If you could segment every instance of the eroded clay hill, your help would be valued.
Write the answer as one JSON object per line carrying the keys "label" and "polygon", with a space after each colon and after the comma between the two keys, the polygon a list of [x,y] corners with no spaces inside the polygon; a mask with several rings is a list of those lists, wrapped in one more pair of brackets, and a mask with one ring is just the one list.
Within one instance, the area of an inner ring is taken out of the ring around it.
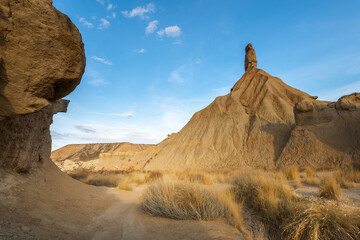
{"label": "eroded clay hill", "polygon": [[75,170],[81,168],[81,169],[106,170],[115,170],[121,168],[122,165],[136,153],[146,149],[154,145],[149,144],[134,144],[126,142],[120,143],[109,143],[87,144],[73,144],[67,145],[63,147],[52,152],[51,157],[52,161],[63,171],[70,171]]}
{"label": "eroded clay hill", "polygon": [[212,169],[250,167],[272,169],[282,165],[294,165],[301,166],[308,165],[318,168],[327,168],[359,164],[360,138],[360,102],[359,94],[345,96],[336,103],[315,100],[316,98],[285,84],[282,80],[269,74],[262,70],[257,68],[256,54],[251,44],[246,47],[245,68],[245,73],[234,86],[229,94],[218,97],[206,108],[196,113],[181,131],[172,135],[156,146],[136,154],[125,167],[131,167],[149,169],[166,169],[171,170],[191,168]]}

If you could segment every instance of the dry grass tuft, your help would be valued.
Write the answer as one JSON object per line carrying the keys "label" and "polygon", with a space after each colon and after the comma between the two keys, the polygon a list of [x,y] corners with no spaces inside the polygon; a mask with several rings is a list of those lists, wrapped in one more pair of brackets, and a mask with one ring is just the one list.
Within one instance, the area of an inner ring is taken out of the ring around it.
{"label": "dry grass tuft", "polygon": [[90,175],[86,178],[85,183],[90,185],[99,186],[116,187],[120,181],[120,179],[118,175],[114,174],[105,175],[99,174],[93,174],[91,175]]}
{"label": "dry grass tuft", "polygon": [[175,182],[167,183],[161,182],[148,187],[143,194],[143,201],[141,205],[143,210],[147,213],[154,216],[161,216],[175,219],[208,220],[212,220],[220,218],[225,218],[227,221],[245,234],[248,234],[243,225],[241,214],[241,207],[235,203],[234,199],[231,193],[227,191],[222,193],[206,190],[202,187],[189,182],[181,182]]}
{"label": "dry grass tuft", "polygon": [[318,184],[318,180],[316,174],[315,169],[309,166],[306,166],[304,169],[304,178],[302,179],[304,183],[312,185]]}
{"label": "dry grass tuft", "polygon": [[176,175],[179,180],[184,180],[189,181],[193,183],[196,183],[208,185],[213,184],[217,182],[217,180],[214,176],[207,172],[203,171],[198,171],[190,170],[188,171],[176,172]]}
{"label": "dry grass tuft", "polygon": [[333,176],[338,184],[340,184],[341,188],[343,188],[347,189],[356,187],[355,181],[357,180],[356,177],[355,178],[353,177],[356,176],[356,172],[354,171],[348,171],[338,170],[333,173]]}
{"label": "dry grass tuft", "polygon": [[319,194],[320,197],[323,197],[329,199],[338,200],[340,196],[340,186],[332,176],[326,176],[321,179]]}
{"label": "dry grass tuft", "polygon": [[290,186],[286,184],[284,180],[280,174],[268,173],[261,171],[254,171],[252,172],[244,173],[236,177],[234,181],[234,191],[235,195],[238,200],[244,200],[250,207],[264,216],[266,220],[271,221],[281,222],[283,218],[287,216],[297,198],[295,196],[291,191]]}
{"label": "dry grass tuft", "polygon": [[360,233],[360,211],[358,210],[349,212],[343,211],[340,207],[330,203],[322,202],[316,202],[308,205],[300,210],[288,224],[283,229],[283,238],[287,240],[298,240],[307,239],[318,240],[322,239],[331,240],[336,240],[340,239],[345,240],[352,240],[359,239]]}
{"label": "dry grass tuft", "polygon": [[157,170],[158,171],[150,171],[148,177],[149,175],[149,178],[154,180],[159,179],[163,177],[163,173],[162,172]]}
{"label": "dry grass tuft", "polygon": [[131,191],[132,189],[132,187],[130,183],[125,181],[121,182],[119,182],[117,186],[117,188],[121,189],[122,190]]}
{"label": "dry grass tuft", "polygon": [[294,183],[295,188],[298,188],[302,186],[300,179],[300,175],[298,167],[289,165],[290,166],[284,166],[280,168],[280,172],[284,174],[288,180],[293,180],[293,185]]}
{"label": "dry grass tuft", "polygon": [[290,165],[288,166],[282,166],[280,169],[281,172],[284,173],[284,174],[288,180],[296,180],[300,178],[299,170],[298,167],[294,166],[290,166]]}

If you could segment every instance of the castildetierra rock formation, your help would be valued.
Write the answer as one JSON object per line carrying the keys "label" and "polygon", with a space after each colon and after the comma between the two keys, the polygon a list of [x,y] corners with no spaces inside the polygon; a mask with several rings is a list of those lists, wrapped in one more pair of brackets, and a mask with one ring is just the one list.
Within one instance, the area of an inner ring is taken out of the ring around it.
{"label": "castildetierra rock formation", "polygon": [[71,22],[69,18],[54,8],[51,0],[34,0],[28,1],[2,0],[0,3],[0,120],[39,111],[55,101],[71,93],[80,82],[85,66],[85,59],[84,48],[81,36],[75,25]]}
{"label": "castildetierra rock formation", "polygon": [[245,73],[234,86],[229,94],[218,97],[206,108],[196,113],[181,131],[172,135],[156,146],[137,153],[125,167],[131,167],[149,169],[185,169],[189,168],[212,169],[249,167],[273,169],[283,165],[312,166],[316,168],[349,167],[360,163],[360,101],[359,94],[345,96],[335,103],[315,100],[317,98],[287,85],[281,79],[274,77],[257,67],[256,53],[251,44],[246,46],[245,67]]}
{"label": "castildetierra rock formation", "polygon": [[0,5],[0,160],[0,167],[26,173],[32,168],[50,160],[51,148],[51,139],[49,127],[52,122],[52,115],[60,111],[65,112],[69,101],[60,99],[74,90],[79,83],[84,72],[85,64],[84,47],[81,36],[78,30],[68,17],[54,8],[51,0],[33,0],[29,1],[1,0]]}
{"label": "castildetierra rock formation", "polygon": [[256,53],[254,49],[253,48],[252,44],[249,43],[246,47],[245,50],[246,53],[245,58],[245,71],[252,70],[250,69],[257,68],[257,64]]}

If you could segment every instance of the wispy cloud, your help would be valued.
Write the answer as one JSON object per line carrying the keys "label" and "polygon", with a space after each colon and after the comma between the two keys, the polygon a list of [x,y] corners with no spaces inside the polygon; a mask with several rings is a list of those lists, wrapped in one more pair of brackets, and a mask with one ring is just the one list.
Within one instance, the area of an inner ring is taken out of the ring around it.
{"label": "wispy cloud", "polygon": [[145,30],[146,34],[150,34],[152,33],[157,29],[159,21],[157,20],[153,20],[155,21],[151,21],[148,25]]}
{"label": "wispy cloud", "polygon": [[84,17],[80,17],[79,20],[79,22],[83,24],[85,26],[89,28],[93,28],[93,24],[85,19]]}
{"label": "wispy cloud", "polygon": [[98,28],[99,30],[106,29],[110,27],[110,22],[104,18],[101,18],[100,21],[101,22]]}
{"label": "wispy cloud", "polygon": [[110,3],[107,7],[107,10],[110,11],[112,9],[114,9],[114,6],[111,4]]}
{"label": "wispy cloud", "polygon": [[181,40],[177,40],[172,43],[175,45],[180,45],[184,42]]}
{"label": "wispy cloud", "polygon": [[177,84],[181,84],[187,81],[188,82],[192,80],[194,68],[194,63],[191,61],[189,61],[189,62],[182,65],[170,73],[170,77],[168,79],[169,82]]}
{"label": "wispy cloud", "polygon": [[109,19],[115,19],[116,17],[116,13],[114,12],[110,15],[105,16]]}
{"label": "wispy cloud", "polygon": [[135,117],[135,112],[131,110],[129,111],[127,111],[123,113],[107,113],[95,112],[91,112],[91,114],[102,115],[111,116],[115,117],[126,118]]}
{"label": "wispy cloud", "polygon": [[100,73],[92,69],[88,69],[86,72],[86,75],[89,79],[88,83],[91,85],[96,86],[104,86],[109,84],[109,82],[104,79]]}
{"label": "wispy cloud", "polygon": [[112,62],[108,61],[103,58],[98,57],[96,56],[92,56],[91,58],[104,64],[108,65],[112,65]]}
{"label": "wispy cloud", "polygon": [[227,87],[215,88],[211,90],[218,96],[226,95],[226,94],[230,93],[230,91],[231,87],[229,86],[225,86]]}
{"label": "wispy cloud", "polygon": [[150,3],[145,6],[139,6],[133,9],[129,12],[127,10],[120,12],[125,16],[123,17],[132,18],[137,17],[137,16],[141,18],[141,19],[145,19],[149,18],[147,15],[147,14],[155,12],[155,5],[152,3]]}
{"label": "wispy cloud", "polygon": [[105,4],[105,0],[95,0],[102,5],[104,5]]}
{"label": "wispy cloud", "polygon": [[88,133],[97,133],[95,132],[97,131],[90,126],[86,125],[82,125],[78,124],[80,125],[75,125],[73,126],[83,132]]}
{"label": "wispy cloud", "polygon": [[112,116],[124,118],[135,117],[135,113],[132,111],[126,111],[128,112],[120,113],[109,113],[106,115]]}
{"label": "wispy cloud", "polygon": [[181,70],[182,69],[177,69],[170,73],[170,76],[169,81],[173,83],[183,83],[184,81],[184,80],[180,74]]}
{"label": "wispy cloud", "polygon": [[345,95],[350,94],[356,92],[360,92],[360,81],[357,81],[344,86],[339,88],[328,89],[319,93],[319,99],[322,100],[336,101],[341,97]]}
{"label": "wispy cloud", "polygon": [[165,35],[169,37],[179,37],[181,33],[181,30],[179,26],[175,25],[174,26],[170,26],[157,32],[158,36],[163,37]]}
{"label": "wispy cloud", "polygon": [[133,50],[137,53],[141,53],[139,54],[144,53],[147,51],[144,49],[137,49]]}

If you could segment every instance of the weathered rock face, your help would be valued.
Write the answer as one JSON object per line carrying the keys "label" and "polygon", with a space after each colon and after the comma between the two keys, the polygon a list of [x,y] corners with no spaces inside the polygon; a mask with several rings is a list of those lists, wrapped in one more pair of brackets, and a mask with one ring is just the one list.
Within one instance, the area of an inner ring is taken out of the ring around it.
{"label": "weathered rock face", "polygon": [[246,53],[245,58],[245,71],[252,70],[250,69],[257,68],[257,64],[256,53],[254,49],[253,48],[252,44],[249,43],[246,47],[245,50]]}
{"label": "weathered rock face", "polygon": [[0,120],[30,113],[38,111],[51,104],[51,102],[59,99],[67,95],[74,90],[80,82],[85,66],[85,60],[84,47],[81,36],[78,30],[68,17],[54,8],[51,0],[0,0]]}
{"label": "weathered rock face", "polygon": [[277,165],[293,165],[304,166],[309,165],[318,168],[332,168],[336,167],[349,168],[353,166],[360,168],[360,93],[355,93],[340,98],[336,103],[322,102],[316,100],[298,103],[295,109],[296,126],[292,132],[289,140],[277,162]]}
{"label": "weathered rock face", "polygon": [[68,101],[58,100],[70,93],[80,82],[85,66],[84,46],[79,31],[67,16],[55,9],[50,0],[0,0],[0,7],[0,168],[15,170],[19,172],[28,172],[31,168],[39,166],[45,161],[50,161],[51,147],[51,139],[49,127],[52,122],[52,115],[60,111],[66,111]]}
{"label": "weathered rock face", "polygon": [[51,138],[49,128],[52,121],[52,116],[58,112],[66,112],[67,106],[69,101],[63,100],[58,100],[40,111],[22,116],[4,120],[0,122],[0,168],[12,170],[22,173],[27,172],[32,168],[41,166],[44,161],[49,161],[51,152]]}

